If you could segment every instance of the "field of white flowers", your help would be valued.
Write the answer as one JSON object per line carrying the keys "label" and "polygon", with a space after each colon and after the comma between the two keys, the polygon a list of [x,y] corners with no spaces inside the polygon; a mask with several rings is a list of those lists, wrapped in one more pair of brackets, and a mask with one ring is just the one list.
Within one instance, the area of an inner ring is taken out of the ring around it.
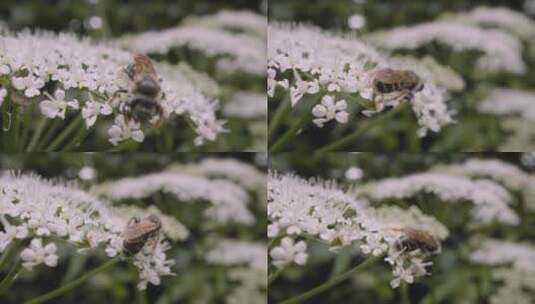
{"label": "field of white flowers", "polygon": [[[265,158],[262,154],[228,154],[211,157],[199,154],[169,155],[138,155],[88,154],[80,157],[76,154],[52,154],[46,157],[24,156],[0,156],[0,221],[2,229],[0,233],[0,298],[2,303],[213,303],[265,303],[267,295],[267,252],[265,242],[266,185]],[[150,214],[157,216],[161,222],[161,234],[154,247],[147,245],[137,254],[129,256],[124,250],[124,228],[133,216],[143,218]]]}
{"label": "field of white flowers", "polygon": [[330,153],[320,157],[305,157],[297,153],[282,153],[271,159],[268,179],[269,301],[275,303],[533,303],[535,287],[533,279],[535,250],[533,226],[535,222],[535,157],[534,153],[493,155],[461,153],[455,154],[422,154]]}
{"label": "field of white flowers", "polygon": [[[535,25],[533,5],[529,0],[522,6],[517,1],[455,1],[414,1],[410,3],[386,1],[333,1],[321,4],[298,0],[290,2],[275,0],[269,4],[268,55],[269,150],[273,152],[317,150],[322,153],[336,151],[530,151],[534,148],[532,115],[535,102]],[[397,72],[390,77],[380,76],[385,69],[396,71],[410,71],[416,74],[418,81]],[[418,87],[404,91],[398,88]]]}

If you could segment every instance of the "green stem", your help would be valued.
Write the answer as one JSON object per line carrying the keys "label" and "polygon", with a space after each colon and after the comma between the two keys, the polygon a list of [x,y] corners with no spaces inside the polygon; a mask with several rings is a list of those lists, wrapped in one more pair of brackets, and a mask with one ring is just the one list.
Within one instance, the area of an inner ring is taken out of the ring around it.
{"label": "green stem", "polygon": [[402,300],[402,304],[410,304],[410,301],[408,289],[408,285],[406,282],[402,282],[400,287],[400,291]]}
{"label": "green stem", "polygon": [[269,123],[268,134],[268,139],[271,139],[274,135],[282,121],[287,112],[289,111],[290,107],[290,101],[288,100],[281,100],[279,104],[275,113],[273,117]]}
{"label": "green stem", "polygon": [[306,114],[303,114],[300,119],[295,122],[290,128],[290,129],[283,134],[272,146],[269,151],[269,152],[273,153],[280,152],[297,133],[301,129],[308,123],[310,122],[312,115],[310,111],[306,111]]}
{"label": "green stem", "polygon": [[277,268],[277,270],[271,274],[269,275],[268,280],[269,284],[271,284],[281,275],[284,270],[284,267],[280,267],[282,268]]}
{"label": "green stem", "polygon": [[22,264],[19,258],[17,260],[10,270],[6,277],[0,282],[0,295],[2,295],[5,291],[9,289],[9,288],[14,282],[22,270]]}
{"label": "green stem", "polygon": [[74,147],[79,147],[89,133],[89,129],[88,129],[84,126],[82,126],[78,131],[71,141],[68,142],[62,149],[62,151],[70,151]]}
{"label": "green stem", "polygon": [[405,107],[401,106],[398,106],[393,109],[375,119],[371,119],[364,122],[360,128],[354,132],[344,137],[317,150],[317,154],[322,154],[336,150],[344,147],[351,143],[356,141],[361,135],[373,128],[380,125],[387,120],[391,118],[396,114],[401,111]]}
{"label": "green stem", "polygon": [[110,268],[116,264],[120,261],[120,257],[115,257],[107,262],[92,270],[88,272],[84,275],[79,278],[68,283],[56,289],[45,294],[28,301],[24,304],[37,304],[44,303],[52,299],[62,295],[74,289],[82,284],[90,278],[98,273],[102,272]]}
{"label": "green stem", "polygon": [[47,152],[55,151],[66,138],[71,135],[71,133],[75,131],[78,127],[79,128],[83,121],[83,119],[81,115],[77,115],[69,124],[55,139],[45,150]]}
{"label": "green stem", "polygon": [[8,261],[10,256],[17,246],[18,245],[15,240],[13,240],[4,251],[2,254],[2,256],[0,258],[0,270],[3,268],[4,264]]}
{"label": "green stem", "polygon": [[52,121],[52,123],[38,141],[38,143],[36,146],[36,151],[42,151],[48,143],[49,143],[53,136],[56,132],[61,126],[63,122],[63,121],[59,119],[56,119]]}
{"label": "green stem", "polygon": [[351,269],[320,285],[304,293],[297,296],[291,298],[280,303],[281,304],[285,304],[298,303],[313,297],[314,296],[325,291],[334,286],[349,278],[354,275],[357,271],[365,268],[373,264],[381,258],[379,257],[371,257],[367,259],[367,260]]}
{"label": "green stem", "polygon": [[31,108],[27,107],[22,111],[24,112],[24,116],[23,120],[24,120],[22,129],[23,129],[21,137],[19,141],[19,144],[18,151],[23,151],[26,146],[31,128],[30,127],[32,120],[32,113]]}
{"label": "green stem", "polygon": [[[42,133],[47,125],[48,119],[47,117],[43,116],[41,118],[37,127],[37,129],[34,133],[26,150],[26,152],[33,152],[40,138]],[[26,128],[30,127],[26,124]]]}

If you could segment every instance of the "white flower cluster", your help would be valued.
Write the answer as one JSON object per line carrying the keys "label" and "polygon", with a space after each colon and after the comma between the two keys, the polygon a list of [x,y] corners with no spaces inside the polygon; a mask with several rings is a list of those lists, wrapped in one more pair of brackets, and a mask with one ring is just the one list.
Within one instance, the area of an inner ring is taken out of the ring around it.
{"label": "white flower cluster", "polygon": [[256,75],[262,76],[266,74],[265,51],[265,40],[246,34],[240,33],[234,33],[221,29],[198,26],[191,26],[186,25],[159,31],[151,31],[136,35],[125,36],[117,42],[125,48],[144,53],[152,53],[165,54],[175,48],[181,48],[185,47],[206,53],[209,56],[217,58],[217,67],[226,71],[242,71]]}
{"label": "white flower cluster", "polygon": [[[145,138],[140,124],[133,121],[127,121],[119,109],[124,100],[117,102],[109,103],[112,96],[120,89],[131,89],[132,83],[126,80],[123,69],[134,61],[132,54],[121,50],[93,43],[86,39],[78,39],[74,35],[24,31],[16,34],[0,35],[0,77],[4,78],[12,85],[6,89],[13,90],[12,94],[18,92],[29,101],[36,99],[41,101],[43,94],[45,99],[40,102],[41,113],[50,118],[64,119],[67,109],[80,110],[88,128],[94,125],[98,117],[114,115],[115,124],[109,129],[110,141],[114,144],[130,138],[140,142]],[[190,82],[170,81],[163,79],[162,88],[166,97],[159,101],[164,111],[165,119],[172,114],[180,115],[185,114],[186,118],[192,121],[196,131],[201,138],[213,140],[218,133],[222,131],[221,123],[216,120],[215,113],[218,104],[195,92]],[[50,82],[58,83],[53,96],[44,90],[45,85]],[[73,96],[81,96],[84,100],[77,100]]]}
{"label": "white flower cluster", "polygon": [[[122,252],[123,239],[121,234],[128,220],[127,215],[119,212],[97,198],[74,187],[60,183],[55,183],[44,180],[35,175],[18,175],[11,173],[5,173],[0,178],[0,220],[4,229],[0,234],[0,253],[13,242],[19,240],[31,239],[30,246],[21,252],[22,265],[29,270],[42,263],[48,266],[53,267],[57,265],[58,258],[54,241],[61,239],[71,243],[81,250],[89,248],[93,249],[103,245],[108,256],[113,257]],[[160,281],[160,276],[171,274],[170,266],[172,261],[166,259],[165,251],[168,247],[165,242],[159,241],[153,254],[142,251],[134,256],[134,263],[140,270],[140,279],[139,288],[145,288],[148,282],[158,285]]]}
{"label": "white flower cluster", "polygon": [[206,255],[206,260],[211,263],[233,266],[238,265],[246,265],[252,268],[259,269],[267,269],[267,252],[265,244],[246,241],[227,239],[223,239],[218,242],[217,246],[209,251]]}
{"label": "white flower cluster", "polygon": [[366,196],[373,200],[379,201],[391,198],[400,199],[410,198],[421,192],[434,194],[441,200],[445,202],[457,203],[464,201],[472,202],[475,206],[472,210],[472,215],[475,219],[485,223],[496,221],[508,224],[514,225],[518,224],[520,220],[518,216],[509,206],[511,203],[511,196],[507,190],[500,185],[490,180],[485,179],[473,180],[467,177],[442,173],[427,172],[400,177],[383,179],[373,183],[371,183],[356,190],[358,194]]}
{"label": "white flower cluster", "polygon": [[[317,28],[309,26],[272,23],[269,27],[268,34],[270,42],[268,46],[268,96],[273,97],[276,89],[280,88],[289,90],[291,103],[294,107],[306,94],[311,95],[321,94],[326,99],[318,98],[322,102],[313,110],[316,125],[321,126],[326,122],[335,119],[339,122],[343,123],[347,122],[346,102],[333,96],[341,93],[358,94],[365,99],[372,99],[372,81],[375,69],[390,67],[389,58],[363,42],[355,36],[343,36],[323,31]],[[445,103],[447,96],[445,89],[437,86],[432,80],[420,75],[424,83],[424,90],[416,92],[411,104],[420,125],[419,135],[424,136],[429,129],[437,133],[443,126],[452,122],[449,112]],[[385,106],[396,106],[398,101],[393,102],[385,102]],[[406,68],[413,70],[412,66]]]}
{"label": "white flower cluster", "polygon": [[160,191],[175,196],[178,200],[186,202],[192,202],[200,200],[208,202],[212,205],[205,212],[208,217],[220,223],[234,222],[246,224],[252,224],[255,220],[253,216],[247,208],[249,198],[246,192],[240,187],[234,183],[226,180],[218,179],[209,179],[205,177],[192,175],[178,172],[163,172],[121,179],[111,182],[107,182],[98,186],[93,189],[94,193],[101,195],[113,200],[121,200],[131,198],[139,199],[151,196],[154,193]]}
{"label": "white flower cluster", "polygon": [[478,105],[478,110],[483,113],[502,115],[518,115],[529,121],[535,121],[535,93],[533,92],[504,88],[495,88],[489,95],[489,96]]}
{"label": "white flower cluster", "polygon": [[481,51],[484,55],[478,59],[477,65],[480,69],[489,71],[502,70],[517,74],[523,74],[526,70],[526,66],[522,59],[522,45],[519,39],[501,30],[493,29],[482,29],[475,26],[453,22],[443,21],[439,21],[424,23],[411,26],[406,26],[395,28],[370,35],[370,40],[379,45],[388,49],[414,49],[434,41],[442,43],[451,47],[454,51],[475,50]]}
{"label": "white flower cluster", "polygon": [[483,241],[480,247],[471,254],[471,260],[476,263],[491,265],[495,267],[492,271],[492,275],[494,280],[502,282],[502,285],[497,288],[495,293],[490,297],[490,303],[495,304],[507,302],[510,303],[533,303],[535,290],[535,247],[533,244],[512,242],[493,239],[488,239]]}
{"label": "white flower cluster", "polygon": [[523,14],[505,7],[482,7],[475,7],[472,11],[463,13],[447,14],[443,17],[446,21],[485,26],[492,26],[504,29],[525,40],[532,41],[535,39],[535,22],[527,16]]}
{"label": "white flower cluster", "polygon": [[267,116],[268,107],[266,95],[254,92],[240,91],[234,95],[232,102],[225,104],[223,112],[226,116],[237,117],[246,119],[263,118]]}
{"label": "white flower cluster", "polygon": [[228,29],[232,31],[247,31],[264,38],[267,33],[267,17],[254,12],[245,10],[241,11],[221,10],[216,13],[216,14],[199,17],[190,18],[185,21],[186,24],[197,25],[201,25],[205,27],[210,27],[224,29]]}
{"label": "white flower cluster", "polygon": [[270,221],[268,228],[268,237],[274,239],[281,238],[281,242],[270,251],[271,263],[279,267],[292,263],[303,265],[307,262],[308,255],[306,241],[296,239],[302,237],[314,237],[328,244],[332,250],[355,243],[363,254],[377,256],[386,255],[384,259],[391,265],[394,277],[391,283],[395,289],[402,280],[413,284],[414,278],[427,274],[426,266],[431,264],[425,261],[429,254],[418,249],[408,252],[396,245],[404,237],[403,228],[421,229],[440,240],[447,238],[448,230],[432,217],[424,215],[416,206],[406,210],[396,207],[390,207],[375,209],[367,206],[365,202],[337,188],[333,182],[307,181],[292,175],[280,175],[276,173],[270,173],[268,181],[268,217]]}
{"label": "white flower cluster", "polygon": [[194,166],[192,166],[192,170],[199,172],[205,176],[214,177],[226,177],[250,190],[265,189],[266,187],[266,174],[253,166],[244,162],[230,158],[204,158],[201,162]]}
{"label": "white flower cluster", "polygon": [[257,303],[262,304],[266,302],[267,284],[267,249],[264,243],[239,240],[227,239],[218,240],[218,244],[207,253],[205,257],[209,263],[223,265],[232,267],[226,269],[227,277],[232,281],[238,283],[238,286],[233,289],[230,294],[226,296],[225,302],[234,304],[243,303]]}

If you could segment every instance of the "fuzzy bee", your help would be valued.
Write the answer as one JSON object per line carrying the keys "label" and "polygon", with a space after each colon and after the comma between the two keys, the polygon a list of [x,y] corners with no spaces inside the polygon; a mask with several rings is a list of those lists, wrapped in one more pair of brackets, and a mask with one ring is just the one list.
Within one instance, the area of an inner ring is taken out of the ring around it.
{"label": "fuzzy bee", "polygon": [[127,224],[122,234],[123,239],[123,251],[129,256],[137,254],[144,247],[146,243],[152,243],[153,251],[159,240],[160,231],[162,226],[161,221],[156,215],[150,215],[140,220],[138,217],[131,218]]}
{"label": "fuzzy bee", "polygon": [[433,255],[438,253],[441,249],[440,242],[436,238],[426,231],[418,229],[405,227],[405,228],[392,229],[399,232],[403,234],[395,244],[397,250],[400,251],[411,252],[419,249],[423,253],[429,255]]}
{"label": "fuzzy bee", "polygon": [[[125,93],[129,94],[128,100],[120,105],[120,110],[128,119],[132,119],[139,122],[146,121],[159,120],[163,114],[163,109],[160,104],[160,100],[164,98],[164,94],[161,89],[160,84],[161,80],[156,71],[151,60],[147,56],[140,54],[135,54],[132,63],[123,70],[126,75],[133,85],[133,89],[130,91],[122,89],[115,93]],[[113,100],[116,96],[114,94]]]}
{"label": "fuzzy bee", "polygon": [[385,68],[376,71],[373,76],[371,85],[373,90],[372,99],[375,103],[376,111],[379,112],[383,110],[384,106],[383,101],[392,101],[396,102],[412,100],[414,93],[421,91],[424,87],[423,83],[417,74],[408,70],[394,70],[389,68]]}

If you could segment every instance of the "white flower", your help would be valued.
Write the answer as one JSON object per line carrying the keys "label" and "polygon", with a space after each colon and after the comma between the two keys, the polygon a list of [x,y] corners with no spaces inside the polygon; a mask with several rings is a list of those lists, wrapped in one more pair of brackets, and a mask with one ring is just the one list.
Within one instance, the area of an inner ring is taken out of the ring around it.
{"label": "white flower", "polygon": [[270,255],[273,260],[273,264],[278,267],[282,267],[290,263],[295,263],[299,265],[305,265],[308,258],[308,254],[306,253],[307,247],[306,243],[304,241],[294,242],[294,240],[288,237],[286,237],[281,240],[280,245],[275,247],[270,251]]}
{"label": "white flower", "polygon": [[180,172],[163,172],[150,174],[132,178],[126,178],[103,184],[94,188],[94,192],[114,200],[121,200],[127,198],[142,198],[147,197],[159,191],[175,196],[178,200],[187,202],[196,201],[208,201],[212,206],[205,211],[208,217],[220,223],[235,222],[246,224],[250,224],[254,223],[254,218],[247,208],[248,198],[247,192],[232,182],[225,180],[211,180],[205,177],[192,175]]}
{"label": "white flower", "polygon": [[141,142],[144,140],[144,134],[140,127],[141,127],[139,123],[132,120],[127,121],[123,115],[117,115],[115,119],[115,124],[108,130],[109,140],[113,145],[117,145],[119,142],[132,138],[134,141]]}
{"label": "white flower", "polygon": [[490,93],[478,106],[478,110],[483,113],[487,113],[501,115],[518,115],[530,121],[535,121],[535,92],[510,89],[506,88],[495,88]]}
{"label": "white flower", "polygon": [[84,119],[86,123],[87,128],[92,127],[95,123],[97,119],[98,115],[108,115],[112,114],[112,108],[108,104],[96,102],[94,101],[88,101],[82,109],[82,116]]}
{"label": "white flower", "polygon": [[31,241],[29,248],[24,249],[21,253],[21,257],[24,262],[22,264],[26,269],[31,271],[33,267],[42,263],[50,267],[54,267],[57,265],[58,257],[56,254],[56,246],[54,243],[50,243],[43,247],[42,240],[38,238],[36,238]]}
{"label": "white flower", "polygon": [[355,29],[353,30],[362,28],[365,24],[366,22],[365,18],[362,15],[356,14],[351,16],[348,19],[348,24],[349,28],[353,29]]}
{"label": "white flower", "polygon": [[351,167],[346,170],[345,175],[346,179],[351,180],[360,180],[363,176],[363,170],[357,167]]}
{"label": "white flower", "polygon": [[441,201],[454,203],[465,201],[472,202],[475,206],[472,212],[473,217],[482,222],[491,222],[495,220],[504,223],[512,225],[517,225],[520,220],[517,214],[509,206],[512,200],[511,196],[507,190],[498,184],[492,181],[483,179],[474,181],[469,178],[462,176],[458,176],[441,173],[430,172],[410,175],[404,177],[388,178],[367,185],[356,190],[359,195],[367,196],[373,200],[383,200],[389,198],[394,198],[398,199],[411,197],[417,193],[421,192],[434,193]]}
{"label": "white flower", "polygon": [[81,168],[78,174],[78,177],[83,180],[91,180],[95,179],[97,173],[95,169],[95,168],[88,166],[83,166],[85,167]]}
{"label": "white flower", "polygon": [[[59,182],[46,181],[34,175],[17,175],[10,173],[0,173],[0,214],[5,214],[16,220],[17,226],[8,223],[4,217],[0,217],[6,232],[0,232],[0,247],[4,248],[15,238],[23,240],[31,238],[30,247],[20,252],[24,267],[30,270],[35,266],[42,263],[52,267],[57,264],[56,245],[52,243],[44,245],[40,236],[48,236],[61,239],[68,242],[79,250],[104,247],[108,256],[114,256],[122,252],[123,242],[122,232],[128,220],[129,216],[110,206],[111,205],[77,188],[72,184],[67,185]],[[157,282],[160,275],[171,274],[165,268],[170,262],[166,261],[164,251],[169,248],[160,244],[154,251],[154,255],[150,254],[146,256],[139,254],[134,257],[134,263],[144,261],[140,267],[140,272],[151,273],[150,282]]]}
{"label": "white flower", "polygon": [[58,117],[65,120],[65,115],[67,107],[74,109],[78,109],[79,107],[78,101],[75,98],[71,101],[65,101],[65,91],[59,89],[54,93],[54,97],[50,96],[46,91],[45,94],[48,98],[48,99],[41,102],[40,105],[41,112],[46,116],[50,118]]}
{"label": "white flower", "polygon": [[4,88],[0,88],[0,107],[1,107],[3,103],[5,98],[7,95],[7,90]]}
{"label": "white flower", "polygon": [[340,123],[347,123],[348,119],[348,114],[345,110],[347,109],[347,104],[345,100],[342,100],[335,102],[334,97],[327,95],[322,98],[321,104],[316,105],[312,110],[312,114],[316,117],[313,121],[318,127],[323,127],[324,123],[334,119]]}
{"label": "white flower", "polygon": [[249,267],[257,269],[267,269],[267,249],[264,244],[228,239],[224,239],[219,241],[216,247],[210,250],[206,255],[206,260],[211,263],[226,265],[234,265],[247,264]]}

